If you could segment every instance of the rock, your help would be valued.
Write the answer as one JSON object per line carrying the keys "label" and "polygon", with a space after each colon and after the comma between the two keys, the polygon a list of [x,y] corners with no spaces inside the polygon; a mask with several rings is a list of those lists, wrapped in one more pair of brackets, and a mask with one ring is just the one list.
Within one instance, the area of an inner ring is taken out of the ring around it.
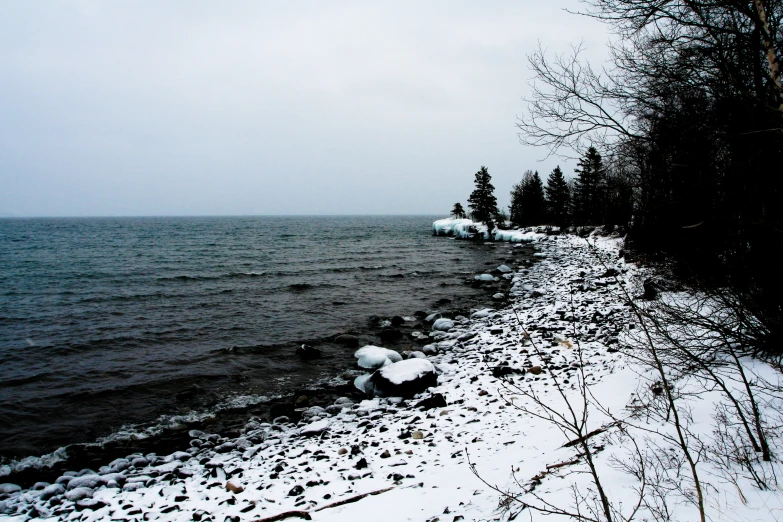
{"label": "rock", "polygon": [[380,458],[385,459],[390,458],[391,456],[390,452],[387,450],[384,451],[384,452],[380,454]]}
{"label": "rock", "polygon": [[370,377],[376,395],[410,398],[416,394],[424,391],[428,388],[437,385],[437,377],[433,364],[425,359],[414,358],[393,363],[378,370]]}
{"label": "rock", "polygon": [[68,490],[72,490],[78,488],[88,488],[93,489],[100,486],[104,484],[104,479],[102,476],[95,474],[91,475],[85,475],[78,477],[73,478],[68,484],[67,487]]}
{"label": "rock", "polygon": [[471,314],[471,319],[476,319],[485,318],[489,316],[490,314],[494,312],[494,310],[490,308],[486,308],[486,309],[479,310]]}
{"label": "rock", "polygon": [[390,321],[392,326],[400,326],[404,324],[405,323],[405,319],[403,317],[399,316],[393,316]]}
{"label": "rock", "polygon": [[504,377],[509,375],[522,373],[522,370],[521,370],[504,365],[492,367],[491,372],[494,377],[499,378]]}
{"label": "rock", "polygon": [[411,438],[417,440],[421,440],[425,437],[424,436],[423,432],[419,431],[413,431],[411,435]]}
{"label": "rock", "polygon": [[421,320],[425,319],[428,315],[426,312],[422,311],[417,311],[412,315],[417,319]]}
{"label": "rock", "polygon": [[289,491],[288,496],[292,496],[295,497],[300,495],[304,492],[304,488],[300,485],[296,485]]}
{"label": "rock", "polygon": [[334,401],[334,404],[337,405],[347,406],[351,406],[355,403],[350,398],[344,397],[340,397]]}
{"label": "rock", "polygon": [[474,276],[476,277],[473,278],[478,281],[485,282],[492,282],[496,280],[496,278],[490,274],[482,274]]}
{"label": "rock", "polygon": [[654,300],[657,296],[659,292],[660,286],[652,279],[646,279],[643,283],[644,292],[642,298],[646,300]]}
{"label": "rock", "polygon": [[465,341],[469,340],[473,338],[477,335],[475,332],[465,332],[457,337],[458,342],[459,341]]}
{"label": "rock", "polygon": [[65,491],[65,487],[61,484],[53,484],[43,489],[42,493],[40,498],[43,500],[47,500],[55,496],[62,495]]}
{"label": "rock", "polygon": [[308,396],[304,395],[301,395],[296,398],[294,405],[295,403],[295,408],[300,408],[305,407],[309,405],[309,400]]}
{"label": "rock", "polygon": [[539,375],[544,372],[543,371],[542,367],[537,365],[531,367],[527,369],[527,373],[529,373],[533,375]]}
{"label": "rock", "polygon": [[427,316],[424,320],[427,323],[432,323],[441,318],[442,316],[441,314],[436,312]]}
{"label": "rock", "polygon": [[359,359],[358,364],[361,368],[376,369],[386,365],[403,360],[401,355],[395,351],[380,347],[369,345],[356,351],[354,355]]}
{"label": "rock", "polygon": [[421,408],[425,410],[429,410],[434,408],[445,407],[448,405],[443,395],[439,393],[436,393],[431,395],[431,396],[420,401],[415,404],[414,407]]}
{"label": "rock", "polygon": [[231,492],[235,494],[241,493],[244,491],[244,487],[234,481],[230,480],[226,482],[225,486],[226,490]]}
{"label": "rock", "polygon": [[312,346],[306,344],[302,344],[301,346],[297,348],[295,353],[302,359],[307,360],[317,359],[322,357],[322,352],[318,349]]}
{"label": "rock", "polygon": [[340,448],[338,451],[338,455],[344,455],[348,453],[348,450],[345,448]]}
{"label": "rock", "polygon": [[0,495],[9,495],[23,491],[19,485],[10,483],[4,483],[0,485]]}
{"label": "rock", "polygon": [[90,498],[86,498],[80,500],[76,502],[76,508],[78,511],[82,511],[86,509],[90,509],[96,511],[106,506],[107,504],[98,500]]}
{"label": "rock", "polygon": [[427,356],[422,352],[420,351],[404,351],[402,355],[405,359],[418,358],[426,359]]}
{"label": "rock", "polygon": [[359,347],[359,340],[356,336],[348,334],[342,334],[337,336],[334,340],[336,343],[352,348]]}
{"label": "rock", "polygon": [[500,301],[505,300],[506,296],[502,293],[495,293],[492,297],[493,300]]}
{"label": "rock", "polygon": [[285,416],[280,416],[273,419],[273,424],[285,424],[290,422],[290,421],[289,417]]}
{"label": "rock", "polygon": [[504,331],[502,327],[494,327],[490,328],[490,333],[494,335],[499,335],[503,333]]}
{"label": "rock", "polygon": [[306,425],[300,429],[300,435],[305,436],[309,436],[318,435],[322,433],[328,429],[330,423],[328,419],[323,419],[311,423]]}
{"label": "rock", "polygon": [[497,267],[497,270],[502,273],[507,273],[512,272],[512,269],[506,265],[504,264]]}
{"label": "rock", "polygon": [[397,341],[403,337],[403,333],[400,331],[393,328],[383,328],[378,334],[378,335],[382,343],[389,343]]}
{"label": "rock", "polygon": [[442,331],[446,332],[454,328],[454,323],[452,320],[445,318],[439,318],[433,322],[432,327],[433,331]]}
{"label": "rock", "polygon": [[214,450],[217,453],[228,453],[236,449],[236,445],[232,442],[228,441],[215,447]]}
{"label": "rock", "polygon": [[146,458],[140,457],[138,458],[134,458],[131,462],[132,467],[141,468],[146,467],[149,463],[149,462]]}
{"label": "rock", "polygon": [[[64,495],[65,499],[75,502],[87,498],[91,498],[93,494],[93,489],[85,487],[80,487],[67,491]],[[141,483],[140,486],[144,486]]]}

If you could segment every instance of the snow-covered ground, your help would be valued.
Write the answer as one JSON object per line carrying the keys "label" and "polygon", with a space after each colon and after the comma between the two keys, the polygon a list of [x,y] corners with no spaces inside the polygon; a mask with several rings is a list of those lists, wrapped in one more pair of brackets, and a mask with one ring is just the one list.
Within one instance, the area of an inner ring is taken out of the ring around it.
{"label": "snow-covered ground", "polygon": [[[56,519],[71,520],[261,520],[287,512],[318,521],[407,521],[507,520],[516,515],[537,521],[545,515],[529,507],[519,515],[524,503],[553,510],[561,509],[603,520],[589,511],[597,507],[596,488],[580,445],[563,446],[573,438],[555,417],[572,411],[580,420],[585,407],[579,384],[584,378],[588,392],[585,434],[604,429],[589,438],[593,462],[618,520],[632,511],[641,481],[633,473],[636,454],[652,455],[674,467],[681,460],[666,438],[673,427],[646,411],[643,404],[656,375],[619,349],[634,335],[635,320],[620,288],[638,293],[645,271],[619,258],[620,239],[591,236],[592,246],[579,237],[530,234],[539,251],[540,262],[528,268],[512,268],[511,307],[453,318],[450,327],[441,322],[432,337],[437,340],[422,350],[439,373],[438,386],[415,399],[373,398],[355,404],[345,397],[327,408],[311,407],[297,426],[282,418],[271,424],[251,421],[241,438],[230,440],[194,431],[191,450],[167,456],[137,455],[115,461],[110,467],[20,492],[6,485],[0,520]],[[710,520],[776,520],[783,517],[780,488],[775,485],[762,492],[740,471],[732,484],[704,454],[698,456]],[[688,417],[690,436],[709,441],[720,393],[695,395]],[[697,520],[688,474],[680,474],[680,490],[669,493],[672,520]],[[777,373],[762,364],[747,361],[748,368],[775,380]],[[363,351],[364,366],[376,367],[377,348]],[[644,481],[649,485],[669,484],[650,470]],[[637,514],[638,520],[653,519],[646,510]]]}

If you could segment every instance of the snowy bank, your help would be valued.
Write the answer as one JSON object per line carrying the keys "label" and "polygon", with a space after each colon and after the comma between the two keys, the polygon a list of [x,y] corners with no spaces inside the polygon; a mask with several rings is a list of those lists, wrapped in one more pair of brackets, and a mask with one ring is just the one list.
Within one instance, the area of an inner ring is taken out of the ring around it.
{"label": "snowy bank", "polygon": [[433,235],[453,237],[461,239],[472,239],[478,237],[489,240],[528,243],[532,242],[542,237],[546,232],[545,227],[537,227],[530,230],[506,230],[496,229],[490,234],[485,224],[466,219],[454,218],[447,218],[434,221],[432,227]]}

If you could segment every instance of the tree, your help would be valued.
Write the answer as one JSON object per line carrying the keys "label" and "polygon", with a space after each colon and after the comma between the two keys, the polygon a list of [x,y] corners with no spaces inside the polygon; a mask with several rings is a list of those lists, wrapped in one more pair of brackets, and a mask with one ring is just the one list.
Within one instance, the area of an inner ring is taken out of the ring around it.
{"label": "tree", "polygon": [[491,177],[486,167],[482,166],[479,171],[475,174],[475,188],[468,199],[468,205],[471,209],[472,218],[476,221],[489,224],[494,216],[498,214],[497,201],[494,192],[494,187],[491,183]]}
{"label": "tree", "polygon": [[601,156],[595,148],[590,146],[585,155],[578,163],[578,168],[574,171],[578,174],[575,183],[575,192],[573,196],[574,212],[574,218],[578,224],[588,224],[600,222],[603,218],[601,211],[603,201],[604,179],[604,169]]}
{"label": "tree", "polygon": [[466,213],[464,209],[461,204],[462,203],[456,202],[458,203],[455,203],[451,213],[454,217],[459,219],[463,219],[466,217]]}
{"label": "tree", "polygon": [[[783,159],[783,87],[780,64],[783,48],[783,2],[778,0],[585,0],[587,15],[607,24],[615,34],[610,66],[593,69],[581,59],[579,46],[569,56],[548,56],[541,48],[528,58],[536,78],[527,113],[518,122],[522,143],[547,146],[551,154],[563,149],[582,150],[589,142],[623,165],[619,171],[612,166],[604,190],[603,218],[614,220],[633,211],[628,238],[629,246],[653,254],[664,252],[673,256],[681,273],[707,289],[724,288],[762,326],[755,341],[769,354],[783,354],[783,273],[776,267],[777,252],[783,250],[783,178],[779,174]],[[580,179],[572,196],[582,219],[593,217]],[[633,207],[611,208],[618,192],[627,203],[632,194]]]}
{"label": "tree", "polygon": [[543,184],[537,171],[535,172],[529,170],[524,173],[523,178],[520,182],[514,185],[511,192],[511,221],[517,225],[522,226],[540,225],[544,220],[546,212],[544,195]]}
{"label": "tree", "polygon": [[550,174],[547,180],[547,184],[545,189],[546,197],[547,214],[554,224],[561,227],[567,225],[569,217],[571,196],[569,187],[559,166],[557,166]]}

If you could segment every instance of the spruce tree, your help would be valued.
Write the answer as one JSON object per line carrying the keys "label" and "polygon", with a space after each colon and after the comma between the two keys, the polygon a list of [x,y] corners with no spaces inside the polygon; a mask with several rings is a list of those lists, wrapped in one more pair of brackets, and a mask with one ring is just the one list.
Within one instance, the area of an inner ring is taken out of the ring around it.
{"label": "spruce tree", "polygon": [[455,203],[451,213],[454,217],[459,219],[463,219],[466,217],[466,213],[464,209],[461,204],[462,203],[456,202],[458,203]]}
{"label": "spruce tree", "polygon": [[494,216],[498,213],[496,197],[494,195],[494,187],[491,183],[491,177],[486,167],[482,166],[480,170],[475,175],[475,188],[468,199],[468,205],[472,210],[471,214],[474,221],[483,222],[489,224]]}
{"label": "spruce tree", "polygon": [[570,192],[569,187],[559,166],[557,166],[549,175],[545,191],[548,217],[554,224],[561,227],[568,224],[570,205]]}
{"label": "spruce tree", "polygon": [[511,193],[511,221],[517,225],[522,226],[539,225],[545,220],[545,204],[543,184],[538,173],[529,170],[524,173],[523,180],[513,186]]}
{"label": "spruce tree", "polygon": [[575,183],[575,190],[573,195],[574,217],[577,224],[593,224],[603,219],[602,213],[603,201],[603,185],[604,169],[601,156],[595,148],[591,146],[587,151],[585,155],[578,163],[578,168],[574,171],[578,174]]}

